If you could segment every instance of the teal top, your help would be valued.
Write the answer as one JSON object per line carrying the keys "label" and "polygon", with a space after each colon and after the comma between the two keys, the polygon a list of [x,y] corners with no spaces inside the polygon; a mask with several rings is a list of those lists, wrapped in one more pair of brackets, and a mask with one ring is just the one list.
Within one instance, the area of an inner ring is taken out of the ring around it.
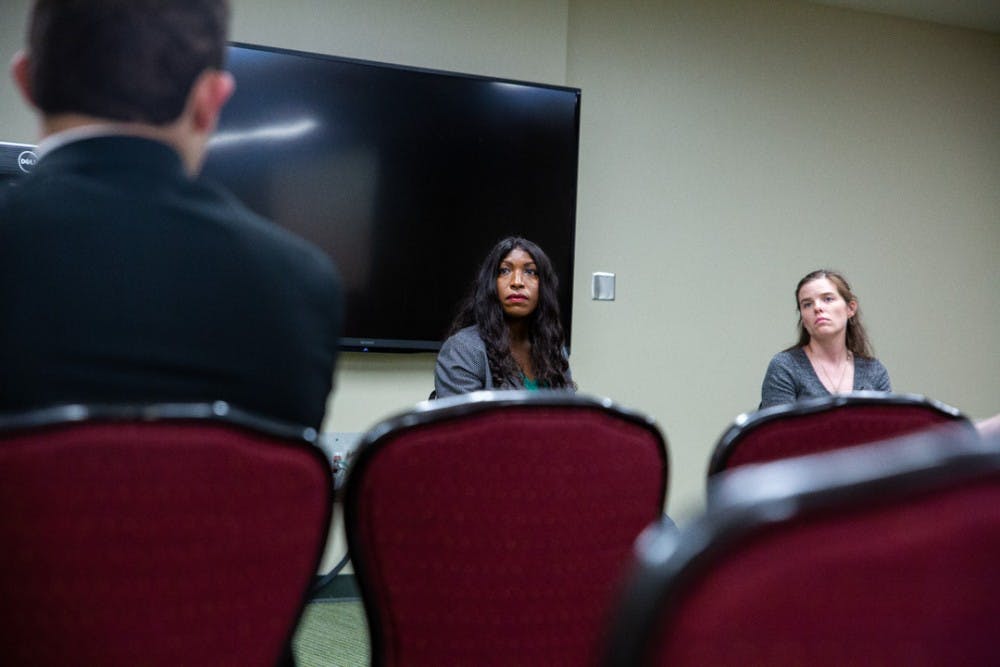
{"label": "teal top", "polygon": [[521,378],[524,389],[530,391],[535,391],[539,390],[539,386],[536,380],[527,378],[528,377],[523,374],[522,373]]}

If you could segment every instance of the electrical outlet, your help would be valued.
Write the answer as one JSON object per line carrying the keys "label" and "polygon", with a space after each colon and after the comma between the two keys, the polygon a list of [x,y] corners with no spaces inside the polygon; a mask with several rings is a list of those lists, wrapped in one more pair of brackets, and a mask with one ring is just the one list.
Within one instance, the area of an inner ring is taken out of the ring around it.
{"label": "electrical outlet", "polygon": [[362,434],[358,432],[329,432],[320,434],[316,444],[322,449],[329,460],[334,473],[335,488],[339,489],[342,485],[346,476],[350,461],[358,444]]}

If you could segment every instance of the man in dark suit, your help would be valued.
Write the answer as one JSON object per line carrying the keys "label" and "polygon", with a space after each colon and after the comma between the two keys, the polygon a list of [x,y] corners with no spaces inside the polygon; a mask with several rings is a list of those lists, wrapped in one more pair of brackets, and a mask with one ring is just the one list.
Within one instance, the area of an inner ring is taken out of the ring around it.
{"label": "man in dark suit", "polygon": [[226,0],[36,0],[31,13],[27,49],[14,59],[13,74],[26,99],[38,111],[43,134],[36,168],[0,198],[0,411],[70,402],[225,401],[272,417],[319,428],[331,388],[342,317],[342,295],[333,265],[318,248],[250,212],[230,195],[196,178],[221,109],[235,88],[232,76],[222,70],[229,10]]}

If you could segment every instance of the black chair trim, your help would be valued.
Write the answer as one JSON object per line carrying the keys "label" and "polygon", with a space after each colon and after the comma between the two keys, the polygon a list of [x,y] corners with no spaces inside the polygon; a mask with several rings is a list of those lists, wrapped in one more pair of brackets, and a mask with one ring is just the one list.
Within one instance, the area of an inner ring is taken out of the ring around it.
{"label": "black chair trim", "polygon": [[377,423],[364,434],[358,444],[358,450],[379,439],[387,432],[444,419],[469,415],[498,406],[520,406],[543,407],[566,406],[590,406],[604,410],[610,410],[636,423],[660,430],[655,420],[639,412],[620,406],[608,398],[555,390],[528,391],[524,390],[485,390],[445,398],[421,401],[411,408],[389,417]]}
{"label": "black chair trim", "polygon": [[208,402],[147,403],[61,404],[15,413],[0,414],[0,431],[11,431],[63,425],[87,421],[134,421],[147,422],[167,420],[182,421],[218,422],[247,428],[276,438],[301,441],[312,444],[316,443],[318,435],[315,429],[277,420],[235,407],[224,401]]}
{"label": "black chair trim", "polygon": [[972,426],[967,417],[955,407],[919,394],[903,394],[868,391],[860,391],[847,394],[840,394],[800,400],[792,403],[772,406],[739,414],[719,438],[711,456],[708,468],[708,476],[710,477],[724,470],[735,441],[747,430],[768,422],[792,416],[799,416],[823,412],[840,407],[866,405],[902,405],[928,408],[951,420],[963,421]]}

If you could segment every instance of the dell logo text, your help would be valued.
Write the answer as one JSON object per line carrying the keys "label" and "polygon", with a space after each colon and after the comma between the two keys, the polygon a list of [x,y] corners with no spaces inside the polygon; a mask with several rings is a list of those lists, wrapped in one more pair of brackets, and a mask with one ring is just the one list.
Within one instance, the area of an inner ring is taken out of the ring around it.
{"label": "dell logo text", "polygon": [[20,169],[24,172],[30,172],[37,162],[37,155],[32,151],[27,150],[20,153],[17,160],[17,163]]}

